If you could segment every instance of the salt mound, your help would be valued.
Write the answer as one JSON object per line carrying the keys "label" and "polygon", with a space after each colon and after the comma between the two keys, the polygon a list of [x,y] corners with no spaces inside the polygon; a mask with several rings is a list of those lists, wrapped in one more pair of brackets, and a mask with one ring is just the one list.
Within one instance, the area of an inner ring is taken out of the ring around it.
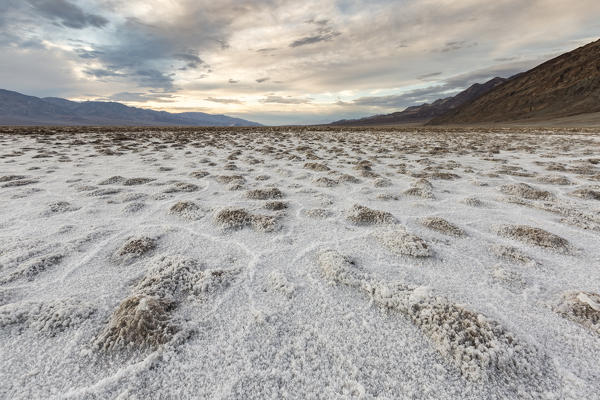
{"label": "salt mound", "polygon": [[444,172],[435,172],[430,175],[431,179],[448,180],[452,180],[460,178],[460,176],[456,174],[452,173]]}
{"label": "salt mound", "polygon": [[196,219],[200,217],[200,207],[196,203],[189,201],[179,201],[171,207],[169,212],[172,214],[178,215],[181,217],[188,219]]}
{"label": "salt mound", "polygon": [[538,176],[536,180],[541,183],[560,185],[569,185],[572,183],[569,179],[564,176],[558,175],[546,175],[542,176]]}
{"label": "salt mound", "polygon": [[17,187],[24,186],[37,183],[39,182],[39,180],[33,179],[21,179],[17,180],[11,180],[1,185],[2,188]]}
{"label": "salt mound", "polygon": [[193,292],[195,283],[200,279],[198,275],[204,268],[198,261],[181,257],[167,257],[163,256],[151,261],[153,265],[149,270],[144,277],[135,287],[135,293],[162,298],[168,298],[173,300],[182,298]]}
{"label": "salt mound", "polygon": [[451,236],[460,237],[465,236],[465,232],[457,226],[440,217],[428,217],[421,220],[422,225],[428,228]]}
{"label": "salt mound", "polygon": [[26,328],[35,330],[41,333],[53,336],[70,328],[78,326],[90,317],[96,310],[89,305],[68,299],[43,302],[24,302],[8,304],[0,307],[0,328],[6,328],[12,326],[16,326],[21,331]]}
{"label": "salt mound", "polygon": [[569,193],[572,196],[577,197],[588,200],[600,200],[600,190],[595,190],[588,188],[581,188],[583,189],[578,189]]}
{"label": "salt mound", "polygon": [[126,181],[126,178],[125,178],[121,176],[113,176],[111,177],[106,179],[98,183],[98,185],[104,185],[121,184]]}
{"label": "salt mound", "polygon": [[519,343],[515,337],[496,322],[488,319],[482,315],[448,302],[444,299],[437,297],[427,297],[416,303],[412,303],[408,311],[411,319],[433,342],[436,349],[443,355],[451,359],[460,370],[465,378],[474,381],[493,379],[492,375],[496,373],[500,374],[499,381],[521,379],[525,382],[535,376],[539,379],[544,379],[542,371],[533,370],[530,364],[542,364],[541,361],[535,360],[538,356],[535,351]]}
{"label": "salt mound", "polygon": [[267,215],[251,215],[251,225],[254,230],[260,232],[270,232],[275,231],[278,227],[278,218],[273,216]]}
{"label": "salt mound", "polygon": [[219,175],[221,176],[216,176],[215,178],[219,183],[226,184],[232,183],[235,184],[241,184],[245,183],[245,179],[243,176],[239,175]]}
{"label": "salt mound", "polygon": [[18,266],[18,269],[8,276],[0,281],[0,283],[7,283],[20,278],[24,278],[28,280],[33,280],[37,275],[58,264],[64,259],[64,255],[60,253],[46,255],[34,258]]}
{"label": "salt mound", "polygon": [[331,169],[326,165],[318,163],[305,163],[304,166],[305,169],[309,169],[315,171],[328,171]]}
{"label": "salt mound", "polygon": [[512,271],[500,266],[497,266],[492,269],[491,275],[494,280],[500,283],[519,288],[524,288],[526,283],[523,278],[519,273]]}
{"label": "salt mound", "polygon": [[269,274],[268,278],[268,282],[269,288],[276,292],[280,293],[284,296],[288,298],[292,297],[296,289],[295,285],[288,280],[282,272],[275,270]]}
{"label": "salt mound", "polygon": [[16,180],[20,180],[28,178],[28,176],[22,175],[8,175],[0,177],[0,182],[8,182]]}
{"label": "salt mound", "polygon": [[341,174],[340,176],[339,174],[338,181],[340,182],[344,182],[356,184],[361,182],[360,179],[348,174]]}
{"label": "salt mound", "polygon": [[265,203],[264,208],[269,210],[276,211],[281,211],[286,209],[289,207],[288,203],[280,201],[273,201]]}
{"label": "salt mound", "polygon": [[506,225],[497,228],[497,233],[502,236],[538,246],[554,250],[565,253],[569,252],[569,244],[567,240],[561,237],[546,231],[542,229],[525,225]]}
{"label": "salt mound", "polygon": [[425,241],[419,237],[408,233],[400,229],[392,230],[374,233],[373,236],[382,244],[395,254],[402,255],[406,255],[416,257],[427,257],[431,256],[431,251]]}
{"label": "salt mound", "polygon": [[481,200],[475,197],[468,197],[464,199],[463,198],[462,202],[467,205],[473,207],[482,207],[484,204]]}
{"label": "salt mound", "polygon": [[332,214],[333,213],[329,210],[321,208],[315,208],[313,209],[309,209],[304,211],[304,215],[308,216],[307,217],[319,219],[324,219],[329,218]]}
{"label": "salt mound", "polygon": [[107,188],[105,189],[100,189],[94,190],[88,193],[89,196],[95,197],[99,197],[108,196],[120,193],[123,190],[116,188]]}
{"label": "salt mound", "polygon": [[205,171],[194,171],[190,173],[190,176],[195,178],[200,179],[205,177],[209,175],[209,173]]}
{"label": "salt mound", "polygon": [[357,225],[371,225],[388,224],[392,224],[397,222],[396,218],[389,212],[375,210],[356,204],[347,212],[347,219],[351,222]]}
{"label": "salt mound", "polygon": [[525,254],[515,247],[509,246],[499,245],[495,245],[490,248],[493,254],[500,258],[504,259],[508,261],[515,262],[522,264],[527,264],[534,263],[533,259]]}
{"label": "salt mound", "polygon": [[194,184],[182,182],[176,182],[173,186],[165,190],[165,193],[170,193],[189,192],[193,192],[198,190],[199,188],[200,187]]}
{"label": "salt mound", "polygon": [[363,280],[365,280],[365,275],[358,269],[353,261],[349,258],[334,250],[328,250],[321,252],[318,256],[318,262],[322,273],[325,278],[333,283],[344,285],[357,288],[361,286]]}
{"label": "salt mound", "polygon": [[374,186],[379,188],[392,186],[392,181],[388,179],[384,178],[378,178],[373,182]]}
{"label": "salt mound", "polygon": [[403,193],[406,195],[418,197],[426,199],[434,199],[435,197],[432,191],[433,186],[430,182],[425,179],[420,179],[413,183],[410,188]]}
{"label": "salt mound", "polygon": [[128,179],[123,182],[123,185],[127,186],[142,185],[151,182],[155,180],[154,178],[142,178],[138,177],[136,178],[132,178]]}
{"label": "salt mound", "polygon": [[517,196],[525,199],[534,200],[545,200],[549,201],[554,199],[554,195],[547,191],[537,189],[527,184],[523,183],[516,184],[510,184],[504,185],[500,187],[500,191],[505,194],[510,195]]}
{"label": "salt mound", "polygon": [[318,186],[325,187],[333,187],[338,185],[339,183],[337,180],[325,177],[320,177],[312,181]]}
{"label": "salt mound", "polygon": [[142,237],[138,238],[133,238],[127,241],[121,248],[118,252],[118,255],[124,257],[134,257],[141,256],[155,249],[156,247],[156,243],[155,239],[147,237]]}
{"label": "salt mound", "polygon": [[97,347],[104,350],[135,348],[155,348],[168,342],[177,330],[170,318],[170,312],[176,307],[173,301],[146,295],[135,294],[123,300],[112,315],[107,325],[94,342]]}
{"label": "salt mound", "polygon": [[517,387],[534,380],[539,384],[531,390],[543,392],[551,385],[554,378],[551,368],[536,349],[521,343],[498,323],[482,315],[450,302],[442,297],[432,295],[427,287],[412,287],[399,282],[390,283],[374,280],[364,273],[348,258],[333,250],[326,250],[317,257],[323,277],[332,283],[339,284],[361,290],[370,296],[375,303],[389,310],[399,312],[412,321],[432,342],[438,352],[452,361],[460,370],[465,378],[474,381],[495,381],[505,384],[509,382]]}
{"label": "salt mound", "polygon": [[357,162],[353,168],[354,169],[360,171],[371,171],[372,169],[372,162],[367,160],[362,160],[358,162]]}
{"label": "salt mound", "polygon": [[140,211],[147,206],[146,205],[146,204],[142,202],[132,202],[123,207],[122,212],[126,214],[132,214],[136,213]]}
{"label": "salt mound", "polygon": [[218,212],[215,216],[215,222],[222,227],[228,229],[240,229],[245,227],[251,224],[252,220],[252,215],[246,210],[242,208],[227,208]]}
{"label": "salt mound", "polygon": [[276,199],[283,198],[283,194],[278,188],[272,187],[274,188],[260,189],[249,190],[246,194],[247,199],[260,200]]}
{"label": "salt mound", "polygon": [[73,206],[68,202],[64,201],[58,201],[48,204],[48,212],[51,214],[63,213],[66,212],[73,211],[77,210],[77,208]]}
{"label": "salt mound", "polygon": [[564,293],[559,304],[553,309],[558,313],[564,317],[569,319],[591,330],[596,333],[600,334],[600,295],[596,293],[579,291],[573,291]]}

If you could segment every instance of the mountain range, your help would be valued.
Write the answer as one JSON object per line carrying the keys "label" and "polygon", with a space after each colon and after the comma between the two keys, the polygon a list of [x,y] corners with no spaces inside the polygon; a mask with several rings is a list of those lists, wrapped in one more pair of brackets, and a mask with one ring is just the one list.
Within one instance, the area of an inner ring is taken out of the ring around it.
{"label": "mountain range", "polygon": [[62,125],[149,126],[262,126],[258,123],[224,115],[216,115],[197,112],[172,113],[126,106],[120,103],[95,101],[75,102],[61,98],[51,97],[41,98],[25,95],[17,92],[0,89],[0,125]]}
{"label": "mountain range", "polygon": [[553,120],[572,123],[577,118],[583,121],[592,121],[595,126],[600,119],[600,39],[548,61],[528,71],[516,75],[507,79],[495,78],[483,84],[476,84],[455,96],[437,100],[433,103],[410,107],[405,110],[385,115],[377,115],[360,119],[334,121],[331,125],[359,126],[376,125],[458,125],[534,123],[538,122],[542,123]]}
{"label": "mountain range", "polygon": [[548,120],[590,113],[600,112],[600,40],[599,40],[548,61],[528,71],[521,74],[479,97],[429,121],[433,125],[499,123],[511,121]]}
{"label": "mountain range", "polygon": [[507,80],[507,79],[496,77],[482,84],[477,83],[454,96],[436,100],[432,104],[427,103],[417,106],[411,106],[402,111],[384,115],[377,115],[359,119],[334,121],[331,125],[349,125],[354,126],[377,125],[414,124],[424,124],[436,117],[441,116],[454,109],[481,96]]}

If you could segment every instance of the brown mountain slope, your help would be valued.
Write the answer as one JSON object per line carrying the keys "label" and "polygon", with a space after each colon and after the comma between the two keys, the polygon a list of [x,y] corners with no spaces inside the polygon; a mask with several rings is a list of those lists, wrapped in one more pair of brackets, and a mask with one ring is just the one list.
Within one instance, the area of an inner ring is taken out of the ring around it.
{"label": "brown mountain slope", "polygon": [[343,120],[333,122],[328,125],[360,126],[379,125],[422,124],[431,120],[432,118],[443,115],[449,111],[465,103],[473,100],[488,92],[506,80],[502,78],[496,77],[482,84],[477,83],[454,96],[436,100],[430,104],[428,103],[417,106],[411,106],[402,111],[392,113],[383,115],[376,115],[359,119]]}
{"label": "brown mountain slope", "polygon": [[546,62],[498,86],[482,96],[430,121],[428,125],[455,124],[471,124],[552,119],[600,111],[600,40],[594,42]]}

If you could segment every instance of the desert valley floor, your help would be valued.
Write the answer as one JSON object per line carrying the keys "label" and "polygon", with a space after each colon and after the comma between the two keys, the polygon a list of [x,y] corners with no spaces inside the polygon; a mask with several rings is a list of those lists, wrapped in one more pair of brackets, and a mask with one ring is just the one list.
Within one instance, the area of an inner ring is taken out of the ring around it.
{"label": "desert valley floor", "polygon": [[600,132],[587,130],[536,129],[480,130],[265,128],[241,129],[173,129],[1,128],[0,133],[0,397],[8,399],[177,398],[238,399],[324,398],[407,399],[594,399],[600,389]]}

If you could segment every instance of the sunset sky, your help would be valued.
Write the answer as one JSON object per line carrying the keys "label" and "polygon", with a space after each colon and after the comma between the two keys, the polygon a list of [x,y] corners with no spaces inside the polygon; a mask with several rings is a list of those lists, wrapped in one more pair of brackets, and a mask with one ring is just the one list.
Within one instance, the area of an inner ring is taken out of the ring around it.
{"label": "sunset sky", "polygon": [[387,1],[331,0],[211,0],[0,0],[0,87],[31,95],[64,97],[73,100],[112,100],[135,106],[171,111],[197,111],[226,114],[268,124],[318,123],[397,111],[409,106],[454,94],[472,84],[497,76],[506,77],[530,68],[551,57],[598,39],[600,31],[600,0],[496,0],[409,0]]}

